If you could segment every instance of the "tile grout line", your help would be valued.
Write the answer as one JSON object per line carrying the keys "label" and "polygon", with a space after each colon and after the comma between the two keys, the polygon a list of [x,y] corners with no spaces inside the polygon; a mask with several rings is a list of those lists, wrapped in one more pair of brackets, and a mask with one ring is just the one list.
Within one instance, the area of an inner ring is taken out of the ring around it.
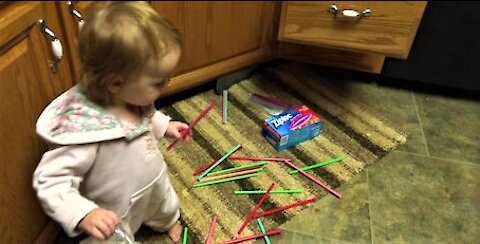
{"label": "tile grout line", "polygon": [[429,155],[425,155],[412,152],[402,151],[399,150],[399,152],[401,152],[412,155],[416,156],[425,157],[429,158],[436,159],[453,162],[455,163],[459,163],[472,166],[479,166],[480,168],[480,164],[472,162],[459,160],[455,159],[446,158],[435,156]]}
{"label": "tile grout line", "polygon": [[430,156],[430,153],[428,148],[427,141],[425,135],[423,125],[420,116],[419,111],[414,92],[412,92],[412,98],[415,109],[415,110],[420,127],[422,135],[424,142],[427,155]]}
{"label": "tile grout line", "polygon": [[328,237],[320,235],[318,236],[314,235],[314,234],[301,231],[294,229],[290,229],[282,227],[279,228],[283,228],[286,231],[291,232],[294,236],[299,235],[307,236],[316,239],[320,238],[329,240],[334,241],[335,241],[347,244],[351,244],[351,242],[346,241],[338,239]]}
{"label": "tile grout line", "polygon": [[368,168],[366,169],[365,169],[367,177],[366,176],[367,184],[367,192],[368,200],[369,218],[370,222],[371,242],[373,244],[374,235],[373,230],[372,218],[371,201],[370,187],[369,180],[369,172]]}

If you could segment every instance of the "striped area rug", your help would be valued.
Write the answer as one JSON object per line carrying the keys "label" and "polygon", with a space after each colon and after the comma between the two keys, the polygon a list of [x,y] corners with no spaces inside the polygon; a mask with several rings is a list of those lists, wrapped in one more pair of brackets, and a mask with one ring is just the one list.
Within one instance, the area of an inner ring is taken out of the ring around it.
{"label": "striped area rug", "polygon": [[[240,143],[244,147],[233,155],[243,155],[291,158],[295,164],[302,167],[335,157],[344,157],[343,162],[310,171],[313,175],[335,189],[349,180],[356,174],[375,162],[391,150],[406,142],[406,135],[389,124],[368,108],[353,99],[306,66],[295,64],[266,69],[251,78],[240,82],[229,88],[229,104],[228,121],[226,125],[222,123],[221,98],[211,91],[202,93],[160,109],[174,119],[189,122],[193,121],[210,102],[215,102],[217,106],[206,115],[194,128],[192,141],[188,143],[179,143],[170,151],[165,150],[170,142],[164,141],[159,145],[169,166],[170,179],[176,190],[181,202],[182,221],[188,226],[188,243],[204,243],[212,217],[216,214],[218,221],[214,235],[215,243],[234,238],[238,229],[262,195],[234,195],[235,190],[265,189],[273,182],[277,186],[273,189],[303,189],[303,194],[281,195],[271,195],[262,205],[261,210],[267,210],[288,204],[314,196],[318,199],[324,197],[335,197],[321,187],[299,174],[288,175],[289,167],[281,163],[269,163],[258,177],[198,188],[191,188],[198,181],[192,175],[195,170],[214,159],[219,158]],[[270,116],[261,106],[249,99],[254,92],[274,97],[292,105],[306,105],[327,120],[325,126],[320,136],[278,153],[261,134],[261,125],[263,120]],[[303,206],[264,217],[263,220],[266,230],[272,230],[293,217],[308,206]],[[146,243],[165,243],[166,235],[158,234],[142,229],[137,235],[139,241]],[[216,168],[223,169],[250,163],[243,161],[226,160]],[[261,232],[253,220],[240,236],[245,236]]]}

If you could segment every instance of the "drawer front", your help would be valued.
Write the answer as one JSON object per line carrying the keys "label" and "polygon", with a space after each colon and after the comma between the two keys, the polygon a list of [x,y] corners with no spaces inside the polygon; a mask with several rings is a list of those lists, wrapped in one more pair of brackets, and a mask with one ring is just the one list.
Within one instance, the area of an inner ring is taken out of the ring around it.
{"label": "drawer front", "polygon": [[[290,42],[353,51],[373,53],[398,58],[407,58],[409,52],[426,5],[426,1],[341,1],[337,2],[329,1],[284,1],[282,7],[282,11],[279,30],[279,41]],[[348,10],[354,10],[361,14],[366,8],[371,10],[370,16],[348,17],[342,13],[356,13]],[[333,13],[329,11],[333,3],[337,8],[337,12]]]}

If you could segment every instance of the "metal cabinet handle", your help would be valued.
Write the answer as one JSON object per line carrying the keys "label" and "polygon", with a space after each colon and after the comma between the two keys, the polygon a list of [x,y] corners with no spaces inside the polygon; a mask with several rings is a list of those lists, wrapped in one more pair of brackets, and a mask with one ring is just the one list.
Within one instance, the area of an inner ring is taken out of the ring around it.
{"label": "metal cabinet handle", "polygon": [[70,12],[74,17],[77,20],[78,24],[79,30],[81,29],[84,23],[83,17],[79,11],[75,9],[73,2],[69,1],[67,1],[67,4],[69,7]]}
{"label": "metal cabinet handle", "polygon": [[372,15],[372,11],[368,8],[364,10],[364,11],[360,13],[359,11],[352,9],[347,9],[339,10],[336,4],[332,4],[328,10],[329,12],[334,14],[335,15],[340,12],[342,15],[351,18],[357,18],[368,17]]}
{"label": "metal cabinet handle", "polygon": [[49,65],[51,69],[52,73],[56,73],[58,69],[58,64],[62,58],[63,56],[63,49],[62,45],[60,41],[52,30],[48,28],[44,20],[40,18],[39,22],[40,28],[41,30],[51,42],[51,48],[54,58],[53,60],[49,60]]}

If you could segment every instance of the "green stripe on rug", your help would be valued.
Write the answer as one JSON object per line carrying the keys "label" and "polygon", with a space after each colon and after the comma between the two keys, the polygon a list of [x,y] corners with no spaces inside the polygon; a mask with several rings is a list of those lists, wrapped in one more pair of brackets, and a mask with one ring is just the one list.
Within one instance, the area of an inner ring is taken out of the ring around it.
{"label": "green stripe on rug", "polygon": [[[235,238],[237,230],[263,194],[243,195],[235,195],[235,190],[256,190],[265,189],[273,182],[277,186],[273,189],[302,189],[303,193],[299,194],[271,195],[261,207],[262,212],[314,196],[318,198],[333,196],[325,190],[300,174],[289,175],[290,167],[281,163],[270,162],[257,177],[198,188],[191,187],[198,182],[192,172],[211,161],[219,158],[236,145],[240,144],[244,147],[233,155],[241,155],[291,158],[297,166],[303,167],[336,157],[344,157],[343,163],[312,169],[310,173],[334,189],[346,183],[355,175],[377,161],[391,150],[406,142],[406,135],[393,126],[387,121],[364,105],[349,96],[306,66],[294,64],[270,68],[229,88],[229,96],[228,125],[222,124],[221,97],[216,95],[211,91],[201,93],[159,109],[176,120],[191,122],[211,102],[215,102],[217,106],[206,115],[193,129],[192,140],[188,143],[180,142],[171,151],[165,151],[170,141],[162,140],[159,145],[169,168],[169,177],[180,199],[181,205],[181,221],[188,226],[188,241],[194,243],[203,243],[208,232],[211,218],[216,214],[218,223],[215,229],[214,243]],[[254,92],[273,97],[292,105],[306,105],[326,119],[325,128],[320,135],[313,139],[299,144],[293,148],[280,152],[276,151],[261,134],[261,126],[264,119],[270,117],[261,106],[251,101],[250,97]],[[273,229],[284,223],[309,205],[295,208],[262,218],[266,229]],[[165,243],[168,237],[143,228],[135,237],[143,243]],[[251,163],[247,161],[235,161],[226,159],[215,170],[229,168]],[[253,220],[241,235],[245,236],[260,232]]]}

